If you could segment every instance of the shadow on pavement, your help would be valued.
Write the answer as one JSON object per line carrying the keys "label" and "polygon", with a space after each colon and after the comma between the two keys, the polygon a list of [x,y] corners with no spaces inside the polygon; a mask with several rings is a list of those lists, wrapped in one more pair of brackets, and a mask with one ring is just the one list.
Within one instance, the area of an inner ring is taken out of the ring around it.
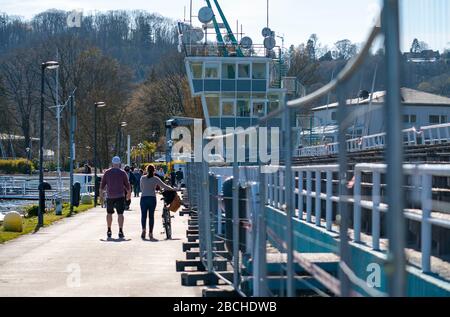
{"label": "shadow on pavement", "polygon": [[115,243],[122,242],[128,242],[133,240],[131,239],[118,239],[112,238],[108,238],[106,239],[100,239],[101,242],[117,242]]}

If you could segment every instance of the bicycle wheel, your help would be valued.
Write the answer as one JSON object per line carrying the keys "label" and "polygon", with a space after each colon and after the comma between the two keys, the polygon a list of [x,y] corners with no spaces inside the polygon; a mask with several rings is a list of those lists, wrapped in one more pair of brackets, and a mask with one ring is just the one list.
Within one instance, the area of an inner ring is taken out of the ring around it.
{"label": "bicycle wheel", "polygon": [[171,226],[171,218],[169,210],[165,209],[164,210],[164,226],[166,234],[166,237],[169,241],[172,237]]}

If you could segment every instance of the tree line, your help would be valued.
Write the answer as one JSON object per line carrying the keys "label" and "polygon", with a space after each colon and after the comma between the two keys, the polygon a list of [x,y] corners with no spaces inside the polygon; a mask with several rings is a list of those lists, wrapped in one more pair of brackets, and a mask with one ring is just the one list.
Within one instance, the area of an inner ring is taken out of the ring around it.
{"label": "tree line", "polygon": [[[347,39],[338,41],[331,47],[321,44],[317,35],[313,33],[306,42],[296,46],[291,46],[288,51],[289,70],[288,75],[296,77],[307,88],[307,92],[312,92],[322,87],[335,77],[345,66],[350,59],[359,53],[360,45],[353,43]],[[450,97],[450,49],[443,52],[433,52],[427,43],[414,38],[409,52],[402,52],[401,62],[402,66],[402,87],[416,89],[440,95]],[[358,72],[350,81],[347,87],[349,97],[356,98],[361,90],[372,91],[378,91],[386,89],[384,85],[385,72],[384,55],[383,47],[371,52]],[[431,53],[438,58],[434,62],[412,62],[408,59],[409,53],[428,55]],[[337,99],[333,93],[319,102],[323,104],[328,101],[333,102]]]}
{"label": "tree line", "polygon": [[[94,102],[105,101],[106,109],[98,109],[98,155],[103,166],[107,165],[112,155],[125,152],[119,148],[123,140],[122,134],[131,134],[133,144],[153,139],[162,149],[164,141],[159,139],[164,136],[164,120],[170,116],[181,115],[194,108],[189,97],[182,58],[176,51],[176,31],[174,22],[161,16],[141,11],[112,11],[83,17],[80,28],[68,28],[66,21],[69,12],[52,10],[38,14],[30,21],[2,14],[0,21],[0,108],[3,114],[0,119],[0,132],[10,135],[21,135],[25,138],[15,149],[15,155],[26,157],[26,150],[30,145],[30,139],[39,135],[40,83],[40,63],[49,60],[60,61],[58,95],[56,95],[56,71],[47,71],[45,83],[46,122],[45,131],[46,137],[44,147],[56,151],[56,114],[53,105],[65,102],[75,87],[77,116],[76,147],[78,160],[92,163],[94,125],[93,120]],[[62,158],[68,160],[69,146],[69,112],[64,110],[62,117]],[[128,123],[126,128],[119,127],[124,120]]]}
{"label": "tree line", "polygon": [[[56,104],[57,99],[63,104],[73,90],[77,87],[76,100],[77,118],[76,143],[78,163],[93,162],[93,114],[95,101],[105,101],[106,109],[98,109],[98,154],[102,166],[107,166],[112,155],[121,152],[122,134],[131,136],[133,145],[148,142],[154,143],[158,151],[164,151],[165,143],[164,121],[174,115],[202,117],[201,101],[191,97],[184,66],[184,56],[177,52],[177,35],[175,23],[168,18],[142,11],[112,11],[84,16],[80,28],[68,28],[66,21],[69,12],[54,10],[39,13],[31,21],[0,13],[0,112],[0,133],[24,136],[24,140],[16,148],[15,155],[26,157],[26,149],[30,144],[30,139],[39,135],[38,125],[40,101],[40,64],[45,61],[57,59],[60,63],[58,96],[55,89],[55,71],[47,71],[45,85],[46,121],[45,131],[46,137],[45,148],[56,150],[56,122],[54,109],[50,107]],[[338,41],[331,47],[321,44],[317,35],[313,34],[302,44],[290,47],[286,52],[286,59],[289,65],[288,75],[297,77],[309,93],[323,86],[336,76],[359,50],[359,45],[346,39]],[[448,62],[448,52],[442,52],[439,60],[434,63],[411,63],[403,58],[404,86],[431,92],[450,97],[450,70]],[[384,52],[382,48],[369,55],[360,71],[352,79],[349,86],[349,94],[354,97],[362,90],[384,90]],[[64,111],[62,119],[62,159],[68,161],[69,117],[68,111]],[[429,47],[423,42],[415,39],[410,52],[420,53]],[[332,102],[337,98],[330,94],[319,103]],[[119,127],[122,121],[129,123],[125,128]],[[37,157],[36,146],[33,157]]]}

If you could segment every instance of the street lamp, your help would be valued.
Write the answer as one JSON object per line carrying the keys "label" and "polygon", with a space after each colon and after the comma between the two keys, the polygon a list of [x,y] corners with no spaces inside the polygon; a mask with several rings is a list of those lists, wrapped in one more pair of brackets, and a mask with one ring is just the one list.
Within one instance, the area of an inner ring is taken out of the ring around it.
{"label": "street lamp", "polygon": [[59,68],[59,63],[55,61],[48,61],[41,64],[41,94],[40,117],[40,140],[39,163],[39,199],[38,222],[38,226],[43,226],[44,222],[43,220],[43,216],[45,212],[45,200],[44,177],[44,171],[43,167],[44,155],[44,104],[45,74],[45,70],[48,69],[50,70]]}
{"label": "street lamp", "polygon": [[120,156],[121,156],[122,149],[123,135],[122,137],[123,133],[122,128],[124,128],[128,126],[127,122],[123,121],[124,122],[120,122],[119,127],[119,134],[118,147],[116,151],[118,153],[115,155]]}
{"label": "street lamp", "polygon": [[94,105],[94,207],[98,206],[97,205],[98,190],[97,173],[97,121],[97,108],[102,108],[106,106],[105,102],[96,102]]}

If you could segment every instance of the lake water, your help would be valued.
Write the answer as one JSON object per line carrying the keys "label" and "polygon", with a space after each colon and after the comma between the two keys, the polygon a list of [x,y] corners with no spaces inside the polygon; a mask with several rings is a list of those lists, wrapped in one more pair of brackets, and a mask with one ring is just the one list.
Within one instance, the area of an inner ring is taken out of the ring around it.
{"label": "lake water", "polygon": [[39,201],[25,200],[0,200],[0,212],[3,213],[11,211],[16,211],[21,212],[28,206],[33,205],[37,205]]}

